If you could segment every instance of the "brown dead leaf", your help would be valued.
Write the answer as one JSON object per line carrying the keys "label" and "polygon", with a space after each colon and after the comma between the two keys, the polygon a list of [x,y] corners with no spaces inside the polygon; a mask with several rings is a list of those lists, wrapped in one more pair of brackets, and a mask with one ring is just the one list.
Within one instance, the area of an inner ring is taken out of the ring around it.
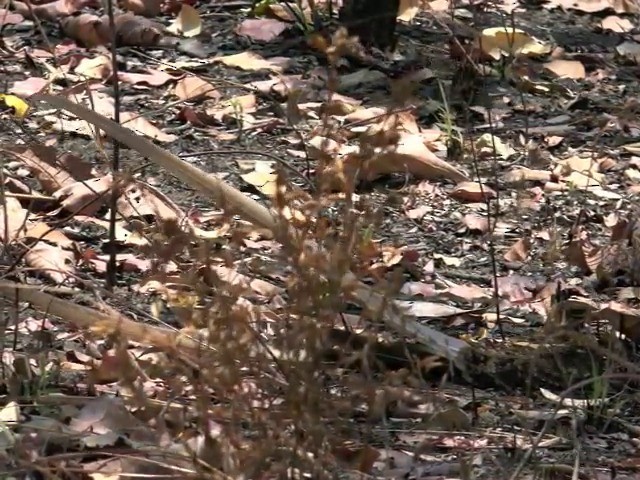
{"label": "brown dead leaf", "polygon": [[438,157],[427,147],[419,134],[400,133],[397,140],[397,144],[382,148],[370,158],[362,159],[360,154],[347,155],[345,162],[347,167],[360,172],[360,177],[370,182],[379,176],[391,173],[408,173],[420,179],[432,179],[445,178],[457,182],[467,180],[467,176],[461,171]]}
{"label": "brown dead leaf", "polygon": [[478,202],[482,202],[496,197],[496,192],[486,185],[483,185],[477,182],[463,181],[457,185],[449,194],[453,198],[461,201]]}
{"label": "brown dead leaf", "polygon": [[19,160],[39,182],[45,193],[52,194],[62,188],[76,182],[90,179],[92,175],[92,168],[90,164],[80,157],[70,153],[64,153],[59,156],[54,148],[30,141],[30,147],[19,146],[11,147],[5,150]]}
{"label": "brown dead leaf", "polygon": [[220,94],[212,84],[196,76],[190,76],[183,78],[177,82],[173,93],[181,100],[186,101],[191,101],[205,98],[209,98],[216,101],[220,99]]}
{"label": "brown dead leaf", "polygon": [[60,230],[53,228],[49,225],[43,222],[38,222],[28,226],[23,236],[26,238],[36,240],[44,240],[53,245],[66,249],[72,249],[76,243],[70,239]]}
{"label": "brown dead leaf", "polygon": [[104,206],[109,197],[109,192],[112,187],[113,183],[111,175],[106,175],[100,178],[96,178],[85,181],[76,182],[65,186],[51,195],[60,201],[62,209],[75,214],[93,216]]}
{"label": "brown dead leaf", "polygon": [[25,18],[21,14],[12,12],[6,9],[0,8],[0,27],[7,25],[17,25],[23,22]]}
{"label": "brown dead leaf", "polygon": [[176,135],[165,133],[145,118],[137,114],[130,112],[122,112],[120,117],[122,125],[138,133],[146,136],[152,139],[165,143],[173,142],[178,138]]}
{"label": "brown dead leaf", "polygon": [[530,239],[524,238],[516,241],[509,249],[504,255],[504,259],[509,262],[523,262],[527,259],[530,252],[531,244]]}
{"label": "brown dead leaf", "polygon": [[591,243],[588,233],[583,229],[579,227],[572,233],[572,238],[565,248],[564,253],[566,260],[569,264],[579,267],[584,273],[594,272],[601,263],[602,257],[602,251]]}
{"label": "brown dead leaf", "polygon": [[577,10],[586,13],[592,13],[601,12],[612,8],[615,13],[620,14],[626,13],[629,14],[635,14],[640,13],[640,7],[634,0],[551,0],[546,3],[544,8],[550,8],[559,7],[565,10]]}
{"label": "brown dead leaf", "polygon": [[46,242],[40,241],[30,248],[25,255],[25,261],[29,266],[57,283],[74,283],[75,265],[75,257],[72,251],[64,249],[58,246],[50,244]]}

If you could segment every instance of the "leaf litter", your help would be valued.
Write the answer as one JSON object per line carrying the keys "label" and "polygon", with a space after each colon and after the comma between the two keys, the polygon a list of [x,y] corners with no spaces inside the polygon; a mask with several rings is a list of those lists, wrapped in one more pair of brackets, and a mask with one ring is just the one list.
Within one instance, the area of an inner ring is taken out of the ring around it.
{"label": "leaf litter", "polygon": [[[625,75],[633,75],[634,40],[619,36],[638,9],[630,2],[544,2],[543,7],[499,1],[484,19],[470,6],[402,2],[397,16],[402,23],[430,18],[437,30],[401,24],[399,49],[406,62],[364,56],[343,35],[290,42],[299,19],[280,3],[256,4],[251,19],[227,6],[124,1],[115,23],[119,48],[134,47],[118,67],[122,125],[185,156],[183,161],[132,142],[68,106],[38,103],[30,94],[53,94],[113,119],[114,104],[109,22],[94,2],[50,2],[30,8],[18,2],[3,18],[9,85],[1,115],[4,194],[2,214],[5,276],[0,292],[13,308],[4,332],[15,344],[5,351],[2,460],[7,471],[82,469],[92,478],[171,473],[194,479],[203,465],[231,476],[277,477],[292,468],[324,477],[348,469],[379,477],[517,478],[541,473],[604,479],[609,468],[633,478],[637,471],[633,345],[640,337],[637,295],[637,159],[633,147],[636,125],[627,100],[636,91]],[[34,16],[60,25],[72,48],[43,54],[19,42]],[[460,67],[462,57],[486,65],[482,88],[495,94],[490,109],[466,96],[480,77]],[[122,142],[123,171],[115,174],[109,170],[112,136]],[[445,38],[451,49],[425,71],[421,64]],[[111,258],[117,263],[118,285],[111,293],[104,285]],[[531,462],[515,463],[496,454],[496,448],[522,452]],[[619,18],[577,17],[573,10],[591,14],[611,9]],[[515,12],[516,27],[504,27],[499,11]],[[300,2],[301,18],[312,21],[314,5]],[[113,205],[117,222],[114,243],[107,235]],[[289,226],[283,230],[261,204],[270,206]],[[68,462],[44,447],[78,453]],[[569,26],[550,37],[538,25]],[[132,454],[95,461],[121,448]],[[459,14],[453,21],[437,14],[450,8]],[[368,433],[356,432],[358,420],[369,421]],[[614,88],[601,80],[615,74]],[[566,447],[586,454],[565,456]]]}

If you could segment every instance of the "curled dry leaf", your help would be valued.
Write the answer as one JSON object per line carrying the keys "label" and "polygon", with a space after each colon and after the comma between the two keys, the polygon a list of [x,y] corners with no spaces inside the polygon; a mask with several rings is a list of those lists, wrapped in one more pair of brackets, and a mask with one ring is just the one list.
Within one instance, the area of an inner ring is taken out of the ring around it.
{"label": "curled dry leaf", "polygon": [[522,30],[509,27],[494,27],[483,30],[480,37],[476,41],[481,50],[492,58],[497,60],[504,56],[528,55],[535,56],[549,53],[551,49],[550,46],[541,42]]}
{"label": "curled dry leaf", "polygon": [[463,201],[478,202],[482,202],[488,199],[492,199],[497,196],[495,191],[486,185],[475,182],[464,181],[460,183],[450,192],[450,196],[455,199]]}
{"label": "curled dry leaf", "polygon": [[419,134],[401,133],[396,144],[379,149],[371,158],[362,158],[360,153],[349,155],[345,161],[348,167],[360,172],[361,178],[370,181],[384,174],[397,173],[408,173],[420,179],[438,179],[445,178],[457,182],[468,180],[467,176],[460,170],[438,157],[427,147]]}

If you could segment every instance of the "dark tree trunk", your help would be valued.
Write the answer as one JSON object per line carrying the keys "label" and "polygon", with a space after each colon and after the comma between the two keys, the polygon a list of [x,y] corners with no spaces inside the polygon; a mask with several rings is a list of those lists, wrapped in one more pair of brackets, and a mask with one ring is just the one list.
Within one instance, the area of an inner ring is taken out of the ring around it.
{"label": "dark tree trunk", "polygon": [[399,0],[345,0],[340,12],[340,21],[348,30],[350,35],[358,36],[363,46],[368,47],[375,47],[382,50],[393,49],[395,45],[395,37],[396,19],[398,14]]}

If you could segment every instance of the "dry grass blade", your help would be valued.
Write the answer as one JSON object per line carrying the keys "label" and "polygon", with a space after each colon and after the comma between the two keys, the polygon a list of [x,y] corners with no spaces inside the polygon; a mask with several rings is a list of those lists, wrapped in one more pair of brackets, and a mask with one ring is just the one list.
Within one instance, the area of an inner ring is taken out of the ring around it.
{"label": "dry grass blade", "polygon": [[[283,233],[274,215],[266,208],[226,183],[205,173],[122,126],[95,112],[64,98],[50,95],[37,94],[30,98],[44,102],[54,107],[66,110],[98,127],[110,136],[138,152],[145,157],[161,166],[171,173],[191,186],[212,197],[220,207],[231,213],[237,213],[258,226],[268,229],[273,232],[276,238],[282,241]],[[430,352],[453,361],[460,369],[465,370],[464,352],[469,348],[467,343],[420,324],[413,318],[404,314],[397,304],[358,280],[354,274],[348,273],[342,281],[344,287],[351,290],[356,301],[371,311],[378,313],[386,325],[397,331],[408,335],[425,346]],[[5,289],[0,289],[1,294]]]}

